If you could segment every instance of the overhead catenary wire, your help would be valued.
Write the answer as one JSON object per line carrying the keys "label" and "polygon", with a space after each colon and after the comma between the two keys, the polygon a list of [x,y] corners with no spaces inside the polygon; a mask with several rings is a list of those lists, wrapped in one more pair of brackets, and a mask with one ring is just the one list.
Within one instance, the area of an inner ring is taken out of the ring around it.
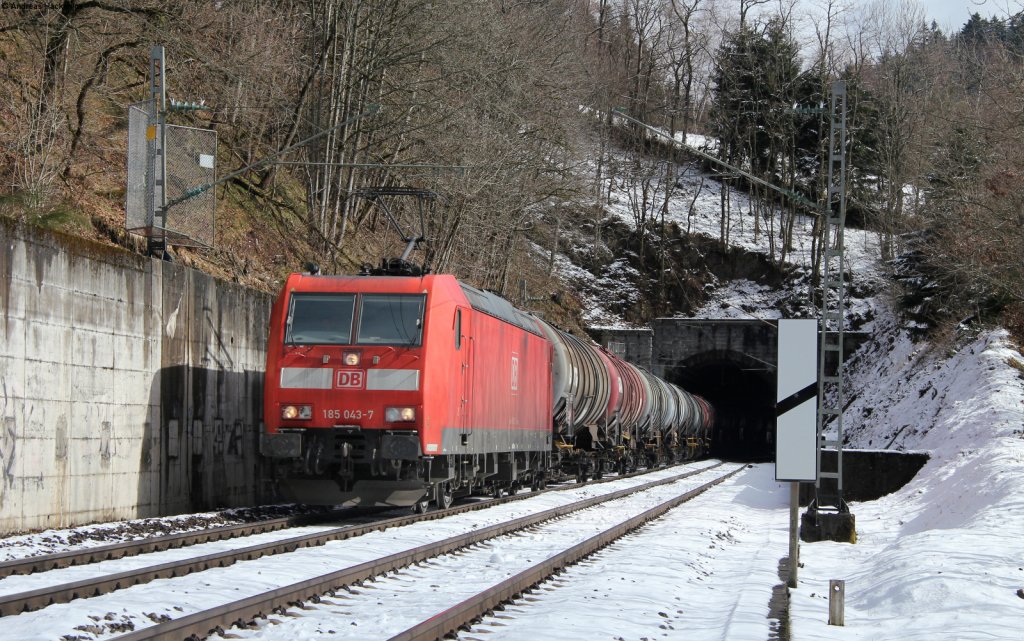
{"label": "overhead catenary wire", "polygon": [[310,136],[260,160],[245,166],[214,181],[191,189],[181,196],[167,203],[163,209],[167,209],[184,201],[199,195],[216,186],[254,169],[269,164],[277,158],[316,139],[326,135],[335,130],[367,117],[375,115],[379,112],[380,106],[376,104],[370,104],[368,109],[335,125]]}

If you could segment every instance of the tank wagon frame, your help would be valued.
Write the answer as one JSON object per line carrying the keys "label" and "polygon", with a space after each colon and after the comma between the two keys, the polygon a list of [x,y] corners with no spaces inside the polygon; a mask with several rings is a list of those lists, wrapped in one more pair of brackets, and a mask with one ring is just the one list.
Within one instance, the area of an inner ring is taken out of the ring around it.
{"label": "tank wagon frame", "polygon": [[297,501],[322,504],[409,505],[425,510],[430,501],[447,508],[454,498],[474,493],[513,493],[523,486],[542,487],[552,478],[573,475],[580,479],[703,454],[709,444],[712,416],[709,404],[598,347],[517,309],[502,297],[467,286],[449,275],[403,276],[321,276],[292,273],[272,308],[265,381],[264,428],[260,443],[261,454],[272,459],[286,495]]}

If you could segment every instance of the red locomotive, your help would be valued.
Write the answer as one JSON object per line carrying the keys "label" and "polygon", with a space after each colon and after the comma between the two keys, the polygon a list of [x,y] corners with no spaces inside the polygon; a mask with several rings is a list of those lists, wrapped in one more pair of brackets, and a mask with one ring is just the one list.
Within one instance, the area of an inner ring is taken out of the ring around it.
{"label": "red locomotive", "polygon": [[430,501],[446,508],[455,497],[481,491],[496,495],[528,485],[538,487],[567,470],[583,480],[615,465],[621,470],[661,460],[699,455],[710,441],[711,409],[706,403],[599,348],[519,310],[501,297],[467,286],[449,275],[403,276],[322,276],[291,274],[272,310],[265,382],[265,431],[261,436],[261,453],[277,462],[285,489],[299,502],[326,504],[411,505],[424,510]]}

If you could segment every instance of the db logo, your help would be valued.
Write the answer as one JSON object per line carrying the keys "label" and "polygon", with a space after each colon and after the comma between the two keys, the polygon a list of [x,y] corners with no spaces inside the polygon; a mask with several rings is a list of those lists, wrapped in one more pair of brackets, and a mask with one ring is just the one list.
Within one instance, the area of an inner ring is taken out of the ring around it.
{"label": "db logo", "polygon": [[361,389],[364,385],[365,372],[360,370],[338,370],[336,373],[336,388],[352,388]]}

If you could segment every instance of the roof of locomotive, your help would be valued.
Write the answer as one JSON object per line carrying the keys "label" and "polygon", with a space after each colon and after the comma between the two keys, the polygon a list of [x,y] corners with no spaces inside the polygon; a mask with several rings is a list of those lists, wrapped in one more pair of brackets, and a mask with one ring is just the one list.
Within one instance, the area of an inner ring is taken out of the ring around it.
{"label": "roof of locomotive", "polygon": [[507,300],[495,294],[478,289],[457,280],[454,276],[447,274],[436,274],[420,276],[372,276],[350,275],[316,275],[296,273],[290,275],[285,286],[288,291],[322,292],[421,293],[429,293],[442,288],[454,292],[454,287],[458,287],[466,298],[471,308],[504,321],[538,336],[544,336],[536,319],[516,308]]}
{"label": "roof of locomotive", "polygon": [[495,317],[539,336],[544,336],[536,319],[516,308],[507,300],[495,294],[477,289],[464,283],[458,282],[473,309]]}
{"label": "roof of locomotive", "polygon": [[294,273],[289,276],[284,288],[289,291],[320,292],[327,293],[331,292],[412,293],[426,293],[435,289],[444,281],[454,281],[453,277],[445,275],[431,275],[410,277],[396,276],[327,275],[314,275],[306,273]]}

